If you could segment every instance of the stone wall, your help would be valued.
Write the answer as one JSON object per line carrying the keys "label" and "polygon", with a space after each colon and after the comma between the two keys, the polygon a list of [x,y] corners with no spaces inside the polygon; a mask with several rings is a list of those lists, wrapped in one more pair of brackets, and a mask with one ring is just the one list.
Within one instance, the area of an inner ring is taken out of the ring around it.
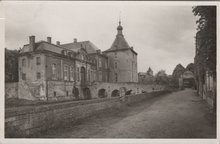
{"label": "stone wall", "polygon": [[5,99],[12,98],[18,98],[18,82],[13,82],[15,83],[5,83]]}
{"label": "stone wall", "polygon": [[20,81],[18,84],[18,97],[19,99],[36,100],[47,100],[46,95],[46,85],[45,81],[34,82],[24,81]]}
{"label": "stone wall", "polygon": [[20,137],[33,137],[37,134],[45,131],[48,129],[54,128],[67,125],[70,123],[72,124],[82,119],[108,109],[121,108],[124,104],[128,103],[129,104],[141,101],[148,98],[161,94],[161,92],[156,92],[149,94],[143,94],[127,96],[122,99],[122,97],[109,98],[78,101],[73,101],[61,103],[43,105],[35,106],[31,106],[19,108],[14,108],[6,109],[5,116],[5,138]]}

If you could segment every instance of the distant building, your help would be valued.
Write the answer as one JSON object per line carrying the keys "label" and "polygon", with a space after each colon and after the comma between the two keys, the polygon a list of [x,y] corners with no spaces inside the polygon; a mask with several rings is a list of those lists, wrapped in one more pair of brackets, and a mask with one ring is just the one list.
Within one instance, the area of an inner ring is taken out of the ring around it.
{"label": "distant building", "polygon": [[154,82],[154,78],[152,69],[149,67],[147,71],[148,72],[139,72],[138,75],[138,82],[141,83],[148,84],[152,84]]}
{"label": "distant building", "polygon": [[179,81],[179,87],[182,88],[195,88],[195,81],[194,74],[190,71],[186,71],[180,76]]}

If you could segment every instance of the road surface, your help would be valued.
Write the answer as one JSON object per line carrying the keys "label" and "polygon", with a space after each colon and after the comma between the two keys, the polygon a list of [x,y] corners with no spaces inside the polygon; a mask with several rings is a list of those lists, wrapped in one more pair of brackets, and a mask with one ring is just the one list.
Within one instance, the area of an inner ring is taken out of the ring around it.
{"label": "road surface", "polygon": [[49,131],[38,137],[42,137],[69,138],[216,138],[216,127],[214,119],[210,113],[208,108],[205,102],[201,100],[201,98],[197,96],[195,90],[187,89],[186,90],[175,92],[154,98],[131,105],[121,110],[113,111],[108,111],[92,117],[84,119],[84,120],[77,124],[71,125],[67,127]]}

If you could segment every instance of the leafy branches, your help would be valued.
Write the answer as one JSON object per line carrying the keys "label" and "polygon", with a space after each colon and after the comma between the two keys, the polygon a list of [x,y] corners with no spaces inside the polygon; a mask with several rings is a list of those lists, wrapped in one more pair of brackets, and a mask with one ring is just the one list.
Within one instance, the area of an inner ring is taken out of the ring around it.
{"label": "leafy branches", "polygon": [[192,13],[193,11],[194,15],[199,17],[199,19],[195,22],[198,24],[196,38],[196,47],[195,66],[195,70],[198,77],[203,77],[206,70],[209,70],[213,72],[215,78],[216,76],[216,6],[195,6],[197,7],[193,7]]}

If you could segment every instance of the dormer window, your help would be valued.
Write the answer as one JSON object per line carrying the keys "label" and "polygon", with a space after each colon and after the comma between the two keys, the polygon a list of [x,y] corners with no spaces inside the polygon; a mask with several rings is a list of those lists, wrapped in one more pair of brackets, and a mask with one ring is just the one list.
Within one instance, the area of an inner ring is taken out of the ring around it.
{"label": "dormer window", "polygon": [[63,55],[67,55],[67,51],[66,50],[62,50],[61,52]]}
{"label": "dormer window", "polygon": [[67,55],[67,51],[64,50],[64,55]]}

